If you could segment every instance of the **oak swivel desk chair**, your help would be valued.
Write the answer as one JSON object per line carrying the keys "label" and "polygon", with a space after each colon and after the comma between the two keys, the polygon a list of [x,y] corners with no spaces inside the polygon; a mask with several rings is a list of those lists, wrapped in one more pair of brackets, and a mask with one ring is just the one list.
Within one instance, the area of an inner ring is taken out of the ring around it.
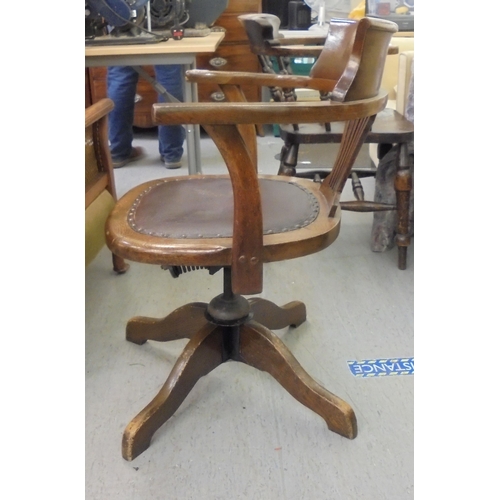
{"label": "oak swivel desk chair", "polygon": [[[307,79],[336,81],[335,87],[325,90],[317,88],[321,100],[330,99],[339,103],[356,99],[356,89],[351,86],[360,67],[355,58],[350,57],[358,22],[350,19],[332,19],[326,37],[303,37],[279,38],[279,19],[271,14],[246,14],[238,18],[245,28],[252,52],[258,56],[263,72],[276,77],[269,81],[269,90],[274,101],[297,101],[296,87],[315,88],[308,85]],[[398,267],[405,270],[407,248],[410,243],[410,226],[409,219],[411,182],[408,146],[413,139],[413,124],[400,113],[391,109],[385,109],[377,117],[364,142],[378,144],[378,158],[380,159],[394,147],[397,152],[396,204],[365,200],[361,178],[376,176],[376,168],[370,167],[352,168],[350,175],[355,201],[341,202],[342,209],[360,212],[375,212],[396,210],[398,219],[396,241],[398,248]],[[318,123],[302,124],[279,124],[279,133],[284,142],[280,157],[279,174],[316,179],[324,178],[329,173],[325,170],[297,170],[300,144],[341,143],[343,130],[342,124]],[[293,70],[289,60],[295,57],[313,57],[318,58],[307,76],[292,81]],[[396,54],[399,48],[389,45],[388,54]],[[322,52],[319,43],[324,46]],[[362,47],[354,47],[359,51]]]}
{"label": "oak swivel desk chair", "polygon": [[[322,417],[330,430],[351,439],[357,435],[356,417],[350,405],[319,385],[307,374],[284,344],[271,330],[300,325],[306,318],[305,304],[295,301],[280,307],[265,299],[243,297],[261,293],[263,289],[263,267],[265,263],[302,257],[320,251],[334,242],[340,231],[339,197],[351,168],[375,117],[386,106],[387,94],[379,91],[378,68],[383,67],[391,35],[397,28],[393,22],[363,18],[355,38],[371,49],[361,53],[361,66],[369,65],[373,70],[357,73],[358,99],[347,103],[317,102],[267,104],[240,102],[216,103],[174,103],[153,105],[154,123],[165,125],[184,124],[201,124],[212,138],[226,163],[228,175],[177,176],[147,182],[132,189],[120,199],[107,221],[106,235],[109,248],[123,258],[169,268],[175,277],[188,270],[206,269],[212,274],[223,269],[223,292],[208,303],[191,303],[181,307],[162,319],[136,317],[129,320],[126,329],[126,339],[140,345],[148,340],[163,341],[185,338],[189,340],[164,385],[154,399],[129,423],[123,435],[122,454],[125,459],[132,460],[147,449],[156,430],[170,418],[199,379],[227,360],[239,361],[269,373],[296,399]],[[316,121],[345,123],[344,136],[330,174],[320,184],[304,179],[274,175],[257,175],[255,124],[278,123],[304,123]],[[234,73],[221,90],[243,97]],[[200,77],[200,70],[187,71],[187,79]]]}
{"label": "oak swivel desk chair", "polygon": [[[117,199],[115,188],[113,170],[108,141],[107,116],[114,106],[114,102],[107,97],[97,102],[92,104],[85,108],[85,264],[88,265],[105,245],[105,234],[104,229],[106,220]],[[113,270],[120,274],[126,272],[129,266],[121,257],[112,254]]]}

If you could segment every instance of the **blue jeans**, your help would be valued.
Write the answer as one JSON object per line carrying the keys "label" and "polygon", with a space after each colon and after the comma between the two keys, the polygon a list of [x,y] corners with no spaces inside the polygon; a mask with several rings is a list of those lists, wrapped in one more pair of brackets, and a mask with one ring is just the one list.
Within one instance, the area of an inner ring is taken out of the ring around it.
{"label": "blue jeans", "polygon": [[[111,154],[114,161],[126,159],[131,153],[133,134],[134,103],[139,75],[131,66],[114,66],[107,69],[107,95],[116,105],[109,115],[109,137]],[[185,131],[183,126],[158,126],[159,152],[164,160],[171,162],[180,160],[183,154],[183,144],[185,137]],[[182,65],[159,65],[154,67],[156,79],[168,92],[181,101],[183,100],[182,77]],[[165,102],[164,98],[160,95],[159,102]]]}

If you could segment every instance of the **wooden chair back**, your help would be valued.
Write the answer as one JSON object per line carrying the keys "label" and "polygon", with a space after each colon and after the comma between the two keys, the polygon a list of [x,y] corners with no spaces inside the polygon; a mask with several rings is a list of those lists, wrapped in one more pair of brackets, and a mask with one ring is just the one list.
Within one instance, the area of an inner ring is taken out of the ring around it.
{"label": "wooden chair back", "polygon": [[[108,131],[107,118],[108,114],[114,107],[113,101],[107,97],[93,104],[89,104],[85,109],[85,197],[86,231],[86,265],[90,262],[105,244],[104,226],[106,219],[116,202],[117,198],[114,179],[112,162],[108,142]],[[124,273],[129,267],[123,259],[113,254],[112,258],[114,271],[118,273]]]}
{"label": "wooden chair back", "polygon": [[108,113],[114,108],[114,104],[111,99],[105,98],[93,104],[85,109],[85,209],[106,189],[116,200],[116,193],[113,174],[112,176],[112,163],[108,145],[107,118]]}
{"label": "wooden chair back", "polygon": [[[358,21],[351,54],[346,67],[333,91],[333,100],[339,100],[345,102],[357,101],[371,98],[378,94],[388,49],[392,36],[398,29],[397,25],[390,21],[365,17]],[[337,202],[348,178],[357,156],[366,136],[376,116],[372,116],[363,119],[346,122],[345,129],[342,139],[340,150],[332,170],[322,183],[323,192],[331,191]],[[363,141],[352,141],[352,137],[357,135],[357,128],[363,128]],[[356,147],[356,151],[350,149]]]}
{"label": "wooden chair back", "polygon": [[366,17],[359,20],[350,58],[348,63],[333,92],[333,100],[337,100],[342,95],[344,101],[352,101],[372,97],[378,93],[380,86],[386,58],[392,36],[398,31],[397,25],[387,20]]}
{"label": "wooden chair back", "polygon": [[[316,55],[317,59],[310,72],[310,78],[328,80],[332,81],[332,91],[329,97],[333,100],[340,102],[344,100],[358,100],[368,89],[368,82],[371,82],[371,94],[376,95],[384,69],[378,66],[379,61],[374,55],[379,53],[380,43],[386,47],[387,52],[391,53],[390,40],[397,29],[396,25],[392,26],[389,37],[385,33],[384,20],[366,17],[359,20],[335,18],[331,19],[326,37],[307,37],[287,39],[279,38],[279,18],[271,14],[248,14],[237,17],[245,28],[249,40],[251,51],[259,57],[262,69],[266,73],[275,73],[270,57],[275,55],[280,74],[292,74],[288,59],[293,56],[298,57]],[[277,100],[295,100],[295,94],[291,91],[289,99],[282,97],[287,93],[273,92],[273,97],[277,96]],[[316,46],[321,41],[322,47]],[[298,40],[303,44],[298,46]],[[372,72],[376,67],[377,73]],[[327,93],[322,91],[322,96]]]}
{"label": "wooden chair back", "polygon": [[337,19],[335,18],[330,21],[329,28],[322,51],[311,69],[309,76],[313,78],[321,78],[333,80],[339,80],[350,58],[358,23],[356,20],[348,19]]}

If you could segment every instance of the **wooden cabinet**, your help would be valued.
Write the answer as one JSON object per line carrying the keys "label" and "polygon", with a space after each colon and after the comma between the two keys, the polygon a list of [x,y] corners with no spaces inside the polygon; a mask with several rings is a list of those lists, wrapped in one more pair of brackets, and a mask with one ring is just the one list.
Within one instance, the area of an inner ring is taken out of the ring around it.
{"label": "wooden cabinet", "polygon": [[[196,63],[197,68],[214,70],[262,72],[257,57],[251,53],[247,37],[243,27],[237,18],[241,14],[261,12],[261,0],[230,0],[227,8],[215,22],[213,27],[220,27],[226,30],[225,37],[215,53],[197,57]],[[137,89],[137,99],[134,116],[134,127],[149,128],[154,126],[151,119],[151,105],[157,102],[158,96],[152,85],[140,77]],[[107,95],[106,88],[106,67],[89,68],[92,103]],[[205,102],[224,100],[217,86],[204,85],[200,84],[198,88],[198,101]],[[251,87],[243,88],[248,100],[256,103],[261,100],[261,91],[257,88]],[[145,66],[145,70],[152,76],[154,76],[153,66]]]}
{"label": "wooden cabinet", "polygon": [[[215,22],[213,26],[219,26],[225,28],[226,32],[224,39],[214,54],[197,58],[197,68],[214,70],[233,71],[261,72],[261,68],[257,58],[250,50],[249,42],[244,29],[237,16],[244,14],[261,12],[261,0],[230,0],[227,8]],[[198,97],[200,102],[204,102],[224,100],[217,86],[202,85],[198,84]],[[255,87],[243,87],[247,99],[252,102],[261,101],[261,91]]]}

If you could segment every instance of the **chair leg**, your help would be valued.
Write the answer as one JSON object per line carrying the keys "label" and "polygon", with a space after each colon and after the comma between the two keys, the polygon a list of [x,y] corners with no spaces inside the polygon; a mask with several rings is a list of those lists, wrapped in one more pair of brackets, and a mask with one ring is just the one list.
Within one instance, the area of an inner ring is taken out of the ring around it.
{"label": "chair leg", "polygon": [[175,364],[166,382],[154,399],[129,423],[124,433],[122,441],[122,454],[124,459],[131,461],[147,449],[155,432],[174,414],[199,379],[213,370],[223,362],[222,349],[223,328],[212,324],[206,324],[190,340]]}
{"label": "chair leg", "polygon": [[406,269],[406,263],[407,249],[410,244],[410,226],[409,222],[410,204],[410,198],[412,186],[412,182],[410,170],[410,161],[408,147],[408,143],[401,143],[397,145],[398,149],[397,153],[395,185],[398,219],[395,242],[398,248],[398,267],[401,271]]}
{"label": "chair leg", "polygon": [[250,308],[253,314],[253,320],[272,330],[276,330],[292,326],[296,327],[303,323],[306,319],[306,308],[304,303],[297,301],[290,302],[280,307],[274,303],[265,299],[259,298],[252,298],[248,300],[250,304]]}
{"label": "chair leg", "polygon": [[140,345],[144,344],[147,340],[151,340],[163,342],[186,338],[191,338],[207,321],[204,316],[207,307],[207,303],[196,302],[182,306],[175,310],[164,318],[152,318],[140,316],[132,318],[127,322],[126,331],[126,339],[131,342]]}
{"label": "chair leg", "polygon": [[353,193],[357,201],[364,201],[364,190],[358,175],[353,171],[351,171],[350,177],[351,177]]}
{"label": "chair leg", "polygon": [[252,321],[241,326],[240,337],[240,356],[238,360],[272,375],[293,397],[319,415],[325,420],[330,430],[350,439],[356,438],[357,432],[357,422],[353,409],[344,401],[322,387],[308,375],[281,340],[269,330],[256,322]]}
{"label": "chair leg", "polygon": [[124,259],[112,253],[112,257],[113,269],[116,273],[121,274],[125,273],[129,268],[130,267],[128,263],[126,263]]}
{"label": "chair leg", "polygon": [[298,151],[299,145],[285,142],[282,148],[280,158],[280,165],[278,175],[290,176],[294,176],[296,173],[296,169],[298,158]]}
{"label": "chair leg", "polygon": [[214,298],[208,305],[204,303],[192,303],[179,308],[163,319],[140,317],[132,318],[127,325],[127,340],[140,344],[150,340],[164,341],[188,337],[189,341],[175,364],[164,385],[153,399],[126,427],[122,441],[122,456],[130,462],[147,449],[155,432],[174,414],[199,379],[227,360],[239,361],[269,373],[297,400],[324,418],[329,429],[352,440],[357,434],[356,418],[352,409],[348,404],[319,385],[305,371],[278,337],[263,325],[255,321],[246,322],[250,313],[272,328],[280,329],[290,325],[299,325],[306,320],[305,305],[297,300],[280,307],[267,299],[256,298],[248,300],[232,293],[230,268],[224,268],[224,293]]}

